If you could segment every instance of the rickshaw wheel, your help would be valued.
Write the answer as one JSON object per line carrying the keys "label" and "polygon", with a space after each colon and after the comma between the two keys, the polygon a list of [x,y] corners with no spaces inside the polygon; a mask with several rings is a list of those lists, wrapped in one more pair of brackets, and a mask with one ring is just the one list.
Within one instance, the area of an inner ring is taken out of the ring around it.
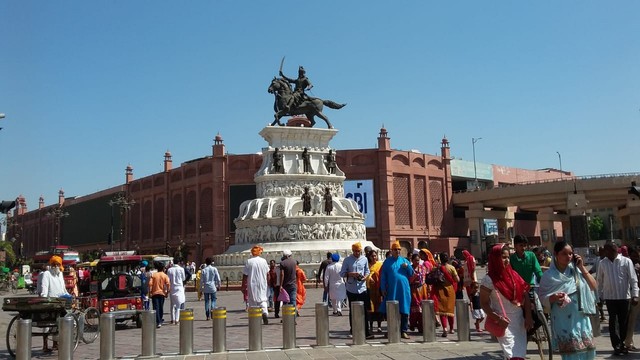
{"label": "rickshaw wheel", "polygon": [[82,341],[86,344],[90,344],[95,341],[100,333],[100,314],[97,309],[93,307],[89,307],[84,312],[84,331],[82,334]]}
{"label": "rickshaw wheel", "polygon": [[6,339],[6,343],[9,353],[12,357],[16,357],[15,351],[17,347],[17,325],[16,320],[20,319],[20,315],[17,315],[12,318],[7,328]]}
{"label": "rickshaw wheel", "polygon": [[97,338],[99,334],[99,319],[100,315],[97,309],[93,307],[88,307],[84,312],[84,324],[80,324],[83,326],[83,332],[82,341],[87,344],[93,343]]}

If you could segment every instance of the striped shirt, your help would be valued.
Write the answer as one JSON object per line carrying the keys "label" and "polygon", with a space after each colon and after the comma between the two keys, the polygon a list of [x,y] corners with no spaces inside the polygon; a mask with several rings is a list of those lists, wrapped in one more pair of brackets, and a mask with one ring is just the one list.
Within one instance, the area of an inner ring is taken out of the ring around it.
{"label": "striped shirt", "polygon": [[598,292],[601,300],[620,300],[629,299],[632,297],[638,297],[639,294],[638,281],[632,261],[628,258],[618,254],[613,262],[606,257],[599,261],[597,273]]}

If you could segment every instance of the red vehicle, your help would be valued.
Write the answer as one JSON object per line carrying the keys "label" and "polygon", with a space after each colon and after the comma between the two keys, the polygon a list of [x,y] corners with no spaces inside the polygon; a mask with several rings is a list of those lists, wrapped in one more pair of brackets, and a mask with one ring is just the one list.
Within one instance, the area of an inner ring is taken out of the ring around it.
{"label": "red vehicle", "polygon": [[95,269],[95,274],[91,277],[97,281],[98,288],[97,295],[97,307],[101,313],[114,313],[117,322],[123,322],[128,320],[132,320],[136,322],[137,327],[141,327],[141,324],[138,313],[143,307],[140,291],[141,281],[138,273],[142,257],[139,255],[134,255],[134,251],[121,251],[119,252],[108,252],[100,258]]}

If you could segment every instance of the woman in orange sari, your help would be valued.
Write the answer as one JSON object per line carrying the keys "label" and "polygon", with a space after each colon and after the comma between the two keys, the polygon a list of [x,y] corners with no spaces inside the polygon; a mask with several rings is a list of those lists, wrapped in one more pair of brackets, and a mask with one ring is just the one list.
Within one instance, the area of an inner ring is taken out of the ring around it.
{"label": "woman in orange sari", "polygon": [[306,300],[306,289],[304,283],[308,280],[303,270],[299,266],[299,262],[297,262],[296,271],[297,285],[296,302],[297,312],[297,316],[300,316],[300,310],[304,304]]}
{"label": "woman in orange sari", "polygon": [[444,276],[444,283],[434,285],[433,289],[438,298],[438,307],[436,310],[436,314],[440,316],[441,323],[443,328],[443,332],[442,337],[447,337],[447,322],[449,326],[449,333],[453,333],[453,329],[456,294],[459,278],[456,270],[452,265],[448,264],[449,258],[448,254],[445,252],[439,253],[440,264],[439,268]]}
{"label": "woman in orange sari", "polygon": [[369,322],[370,333],[373,333],[373,322],[376,321],[378,325],[377,330],[378,333],[382,333],[381,324],[383,316],[378,310],[382,301],[382,296],[380,290],[380,271],[383,262],[378,260],[378,255],[375,250],[371,250],[365,255],[367,256],[370,273],[366,280],[367,288],[370,299],[370,308],[366,310],[370,312]]}

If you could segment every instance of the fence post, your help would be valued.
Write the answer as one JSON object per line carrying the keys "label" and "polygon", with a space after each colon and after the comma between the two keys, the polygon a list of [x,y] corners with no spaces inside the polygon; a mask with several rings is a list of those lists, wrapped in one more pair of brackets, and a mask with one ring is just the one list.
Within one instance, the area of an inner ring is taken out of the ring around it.
{"label": "fence post", "polygon": [[227,314],[226,307],[218,307],[213,310],[212,318],[213,324],[213,352],[216,353],[226,352],[226,324]]}
{"label": "fence post", "polygon": [[316,303],[315,306],[316,332],[317,346],[329,346],[329,328],[328,307],[327,303],[322,302],[320,303]]}
{"label": "fence post", "polygon": [[17,345],[15,351],[16,356],[16,360],[31,360],[32,335],[32,326],[31,319],[17,319]]}
{"label": "fence post", "polygon": [[100,317],[100,360],[113,360],[115,357],[115,318],[114,314],[110,313],[103,313]]}
{"label": "fence post", "polygon": [[395,300],[392,301],[387,301],[386,304],[388,331],[388,339],[389,343],[400,343],[400,323],[399,302]]}
{"label": "fence post", "polygon": [[248,312],[249,328],[249,351],[259,351],[263,350],[262,343],[262,307],[250,307]]}
{"label": "fence post", "polygon": [[153,310],[148,310],[138,313],[141,319],[142,325],[142,337],[141,358],[148,357],[156,357],[156,323],[155,316],[156,312]]}
{"label": "fence post", "polygon": [[470,334],[469,311],[469,301],[466,299],[457,299],[455,306],[457,331],[458,337],[458,341],[470,341]]}
{"label": "fence post", "polygon": [[601,336],[601,324],[600,319],[598,314],[597,313],[594,315],[589,315],[590,320],[592,327],[592,332],[594,337],[597,337]]}
{"label": "fence post", "polygon": [[69,360],[73,359],[73,353],[74,349],[75,341],[73,334],[75,319],[72,315],[68,314],[67,316],[61,317],[57,319],[58,327],[59,342],[58,347],[58,360]]}
{"label": "fence post", "polygon": [[189,355],[193,353],[193,322],[194,318],[193,313],[193,309],[184,309],[180,310],[179,323],[180,321],[179,328],[180,332],[179,333],[180,355]]}
{"label": "fence post", "polygon": [[296,307],[292,305],[284,305],[282,308],[283,334],[283,349],[291,349],[296,347],[296,329],[295,320],[296,314]]}
{"label": "fence post", "polygon": [[365,324],[364,301],[352,301],[351,305],[352,331],[352,337],[354,345],[364,345],[366,341],[365,334],[366,334],[365,327],[368,324]]}
{"label": "fence post", "polygon": [[423,342],[432,342],[436,341],[435,313],[434,304],[434,300],[424,300],[421,302],[422,310],[422,315],[423,337]]}

